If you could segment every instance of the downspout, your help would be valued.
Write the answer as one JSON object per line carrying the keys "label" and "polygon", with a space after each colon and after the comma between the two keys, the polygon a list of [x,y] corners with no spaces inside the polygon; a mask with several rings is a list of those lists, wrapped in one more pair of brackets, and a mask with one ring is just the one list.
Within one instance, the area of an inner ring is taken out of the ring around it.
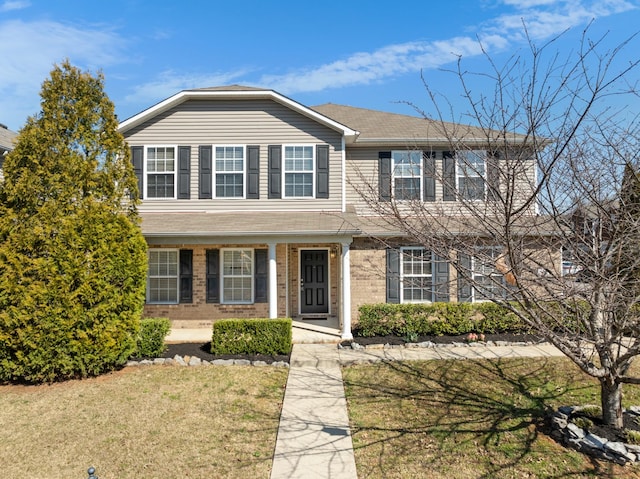
{"label": "downspout", "polygon": [[344,135],[342,135],[341,142],[342,151],[341,162],[342,171],[341,180],[342,208],[342,213],[346,212],[346,143]]}

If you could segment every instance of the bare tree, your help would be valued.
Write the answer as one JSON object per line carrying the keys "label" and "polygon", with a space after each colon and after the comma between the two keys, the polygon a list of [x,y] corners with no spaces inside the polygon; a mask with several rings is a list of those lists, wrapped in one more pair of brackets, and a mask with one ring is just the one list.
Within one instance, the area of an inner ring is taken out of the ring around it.
{"label": "bare tree", "polygon": [[[638,120],[624,108],[614,108],[625,94],[637,101],[635,86],[630,81],[639,62],[619,63],[620,50],[630,47],[636,36],[603,53],[606,37],[590,41],[587,28],[577,51],[562,58],[552,41],[539,48],[530,41],[525,53],[513,56],[503,65],[498,65],[487,55],[488,71],[476,74],[465,71],[461,60],[454,72],[469,107],[469,127],[444,121],[452,107],[423,80],[435,112],[427,122],[447,144],[440,161],[429,161],[428,145],[420,145],[428,175],[437,178],[438,199],[429,202],[406,195],[400,188],[392,189],[387,200],[381,202],[378,184],[358,173],[351,181],[372,213],[414,244],[418,244],[451,261],[457,273],[451,284],[460,300],[490,300],[507,308],[563,352],[586,373],[600,381],[603,420],[610,425],[622,427],[622,383],[640,384],[640,379],[628,376],[632,361],[640,352],[640,291],[638,273],[640,266],[640,219],[637,195],[624,195],[624,190],[638,182],[635,172],[640,159]],[[492,86],[477,93],[471,88],[471,76],[478,75]],[[628,173],[623,190],[622,180],[625,167]]]}

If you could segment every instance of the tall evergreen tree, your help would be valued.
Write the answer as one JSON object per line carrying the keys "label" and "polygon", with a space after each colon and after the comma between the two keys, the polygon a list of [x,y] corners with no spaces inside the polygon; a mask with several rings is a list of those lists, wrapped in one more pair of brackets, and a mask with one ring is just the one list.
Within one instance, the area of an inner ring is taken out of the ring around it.
{"label": "tall evergreen tree", "polygon": [[4,183],[0,185],[0,380],[49,381],[99,374],[125,362],[133,350],[144,300],[146,268],[146,245],[140,229],[137,213],[137,185],[126,143],[118,130],[113,105],[105,93],[103,76],[81,71],[66,62],[56,65],[41,89],[41,112],[28,120],[18,135],[16,148],[7,156],[4,167]]}

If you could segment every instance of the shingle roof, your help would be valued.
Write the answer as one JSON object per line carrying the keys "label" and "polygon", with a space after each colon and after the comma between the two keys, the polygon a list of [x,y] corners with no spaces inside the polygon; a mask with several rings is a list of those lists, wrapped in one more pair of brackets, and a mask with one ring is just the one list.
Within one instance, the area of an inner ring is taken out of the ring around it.
{"label": "shingle roof", "polygon": [[258,237],[281,236],[285,234],[291,236],[333,236],[344,235],[348,236],[360,232],[355,226],[355,214],[351,212],[344,213],[336,212],[257,212],[209,213],[199,212],[195,213],[173,212],[169,213],[143,212],[139,213],[142,219],[141,229],[146,237],[162,236],[185,237]]}
{"label": "shingle roof", "polygon": [[17,133],[10,130],[4,126],[5,125],[0,124],[0,150],[12,150],[14,145],[15,138],[17,137]]}
{"label": "shingle roof", "polygon": [[[401,142],[405,144],[409,142],[422,143],[450,142],[457,140],[463,140],[467,142],[475,141],[486,144],[489,138],[497,139],[501,136],[501,132],[481,129],[473,126],[446,122],[420,117],[399,114],[335,104],[329,103],[321,105],[309,107],[319,113],[360,132],[355,143],[386,143]],[[519,135],[514,135],[515,140]]]}

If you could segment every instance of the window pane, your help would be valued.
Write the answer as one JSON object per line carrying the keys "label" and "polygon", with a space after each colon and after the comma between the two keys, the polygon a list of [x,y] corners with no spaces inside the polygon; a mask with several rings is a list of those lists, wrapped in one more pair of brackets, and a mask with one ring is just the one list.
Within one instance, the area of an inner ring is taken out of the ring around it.
{"label": "window pane", "polygon": [[174,250],[149,250],[148,273],[148,295],[147,302],[152,303],[177,303],[178,299],[178,252]]}
{"label": "window pane", "polygon": [[395,178],[394,183],[395,189],[394,191],[396,200],[411,200],[420,199],[420,183],[421,183],[419,178]]}
{"label": "window pane", "polygon": [[313,174],[309,173],[287,173],[285,176],[285,196],[294,197],[313,197]]}
{"label": "window pane", "polygon": [[484,178],[460,178],[459,183],[460,193],[463,198],[470,200],[484,200]]}
{"label": "window pane", "polygon": [[149,174],[147,181],[147,198],[174,198],[174,174]]}
{"label": "window pane", "polygon": [[421,186],[422,180],[421,176],[422,160],[422,152],[418,151],[392,151],[393,171],[393,178],[394,196],[396,200],[412,200],[421,198]]}
{"label": "window pane", "polygon": [[419,302],[432,301],[433,284],[432,283],[432,253],[422,248],[407,248],[402,250],[402,278],[403,302]]}
{"label": "window pane", "polygon": [[232,303],[235,302],[247,303],[252,301],[253,287],[253,250],[249,249],[245,250],[225,250],[223,253],[223,301]]}
{"label": "window pane", "polygon": [[243,197],[243,174],[216,174],[216,197]]}
{"label": "window pane", "polygon": [[462,198],[470,200],[484,200],[485,188],[485,181],[484,179],[486,171],[486,151],[482,150],[473,150],[471,151],[461,151],[456,153],[457,163],[457,169],[458,189]]}

